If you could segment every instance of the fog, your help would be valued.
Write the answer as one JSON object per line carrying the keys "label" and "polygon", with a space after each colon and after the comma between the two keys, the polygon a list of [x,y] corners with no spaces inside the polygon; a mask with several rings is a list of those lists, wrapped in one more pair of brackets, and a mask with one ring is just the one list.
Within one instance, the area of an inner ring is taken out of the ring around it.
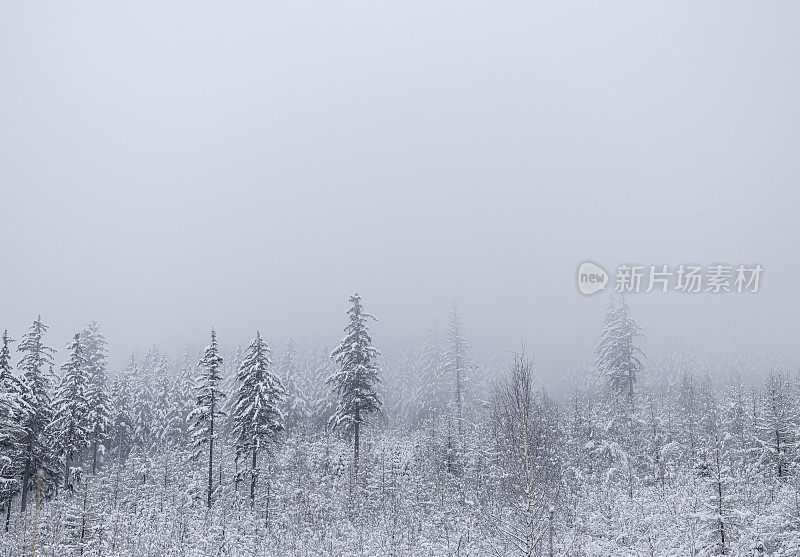
{"label": "fog", "polygon": [[446,323],[448,305],[457,299],[467,336],[476,350],[499,356],[526,343],[545,379],[556,386],[570,361],[591,358],[607,294],[584,297],[576,290],[576,267],[584,260],[596,261],[612,273],[618,264],[761,264],[765,271],[758,294],[630,294],[628,304],[654,346],[676,336],[696,344],[768,354],[780,346],[783,366],[797,365],[798,258],[800,159],[800,41],[798,4],[587,2],[578,6],[552,2],[300,2],[3,3],[0,9],[0,325],[18,338],[40,312],[51,328],[47,339],[63,362],[68,338],[93,318],[101,323],[110,345],[112,369],[154,343],[173,354],[205,343],[212,324],[227,349],[247,342],[257,328],[277,347],[291,337],[336,342],[345,323],[348,296],[357,290],[379,321],[373,328],[377,347],[421,335],[434,318]]}

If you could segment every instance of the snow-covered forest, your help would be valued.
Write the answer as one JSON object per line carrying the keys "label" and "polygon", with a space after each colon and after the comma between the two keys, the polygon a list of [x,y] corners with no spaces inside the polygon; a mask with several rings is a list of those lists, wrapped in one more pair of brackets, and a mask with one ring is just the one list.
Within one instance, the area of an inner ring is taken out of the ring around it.
{"label": "snow-covered forest", "polygon": [[673,353],[646,356],[640,348],[643,332],[624,299],[613,294],[599,323],[595,360],[572,380],[571,395],[551,397],[525,347],[501,362],[478,362],[454,303],[446,327],[432,327],[415,342],[393,347],[375,346],[369,332],[375,322],[356,293],[342,322],[345,331],[338,346],[294,343],[275,348],[257,331],[248,346],[224,346],[211,329],[207,348],[172,361],[155,346],[122,369],[108,369],[108,347],[99,324],[92,322],[67,342],[49,338],[47,325],[40,316],[15,339],[5,331],[0,359],[0,496],[3,512],[0,555],[217,556],[450,556],[557,555],[561,556],[800,555],[800,375],[791,370],[767,369],[758,383],[745,380],[757,361],[710,362]]}

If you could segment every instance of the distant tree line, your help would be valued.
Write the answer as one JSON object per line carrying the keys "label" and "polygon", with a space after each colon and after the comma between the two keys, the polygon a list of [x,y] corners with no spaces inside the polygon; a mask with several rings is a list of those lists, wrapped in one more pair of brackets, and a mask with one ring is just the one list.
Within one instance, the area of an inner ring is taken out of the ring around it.
{"label": "distant tree line", "polygon": [[154,347],[119,373],[108,373],[108,346],[96,322],[72,337],[60,366],[46,340],[47,327],[39,316],[17,344],[5,331],[0,348],[0,501],[6,517],[0,549],[28,554],[31,541],[31,499],[39,469],[43,474],[45,539],[54,553],[141,555],[193,550],[199,554],[329,555],[346,554],[437,555],[674,555],[792,554],[800,545],[800,377],[782,370],[770,370],[762,384],[746,384],[736,372],[724,383],[704,370],[702,362],[670,355],[650,363],[639,347],[643,332],[622,296],[610,297],[592,366],[570,396],[556,401],[537,378],[533,358],[522,348],[504,364],[478,366],[464,335],[455,303],[445,332],[434,326],[416,343],[377,351],[368,329],[372,318],[357,293],[351,297],[343,339],[333,350],[314,344],[302,350],[291,340],[277,359],[259,331],[246,348],[223,354],[213,328],[209,345],[195,357],[187,351],[175,365]]}

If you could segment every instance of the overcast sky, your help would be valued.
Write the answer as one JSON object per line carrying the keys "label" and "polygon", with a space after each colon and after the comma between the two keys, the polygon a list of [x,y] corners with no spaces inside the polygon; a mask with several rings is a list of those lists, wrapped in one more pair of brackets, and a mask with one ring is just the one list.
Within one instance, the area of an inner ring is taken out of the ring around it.
{"label": "overcast sky", "polygon": [[760,263],[765,269],[760,293],[749,295],[631,294],[630,306],[652,340],[673,331],[720,340],[738,335],[758,346],[753,330],[797,344],[800,154],[800,4],[793,2],[542,2],[300,1],[240,2],[1,2],[0,8],[0,324],[18,338],[39,312],[52,327],[49,339],[62,362],[68,336],[91,319],[99,319],[109,339],[115,367],[153,343],[172,351],[205,344],[212,323],[228,348],[248,341],[257,327],[276,345],[291,337],[336,342],[345,323],[348,296],[357,289],[378,319],[374,336],[383,342],[419,334],[457,298],[469,337],[494,350],[513,350],[524,339],[554,377],[563,351],[592,349],[607,296],[583,297],[576,291],[575,268],[588,258],[613,271],[617,264]]}

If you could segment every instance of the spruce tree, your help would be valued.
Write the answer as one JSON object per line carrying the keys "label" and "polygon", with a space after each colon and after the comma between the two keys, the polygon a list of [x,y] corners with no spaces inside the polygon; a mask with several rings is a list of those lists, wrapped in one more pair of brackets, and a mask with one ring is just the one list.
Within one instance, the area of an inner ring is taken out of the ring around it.
{"label": "spruce tree", "polygon": [[448,350],[445,355],[445,369],[452,378],[453,382],[453,389],[452,404],[455,415],[456,429],[456,441],[452,439],[452,427],[448,427],[448,470],[452,472],[458,471],[458,465],[464,445],[464,398],[467,367],[466,350],[467,344],[461,333],[461,323],[455,300],[451,307],[451,315]]}
{"label": "spruce tree", "polygon": [[705,457],[700,468],[700,475],[706,485],[707,497],[698,515],[699,519],[707,524],[708,529],[707,536],[708,545],[712,550],[712,554],[726,555],[730,546],[735,523],[735,511],[731,504],[734,502],[735,486],[729,463],[729,444],[733,438],[725,430],[721,410],[712,391],[706,390],[704,394],[704,403],[706,407],[701,420],[705,441],[703,451]]}
{"label": "spruce tree", "polygon": [[446,393],[442,393],[442,383],[441,379],[444,371],[444,356],[441,344],[441,333],[436,322],[429,329],[426,336],[419,363],[419,374],[417,379],[414,399],[417,403],[417,423],[428,421],[433,428],[435,417],[443,402]]}
{"label": "spruce tree", "polygon": [[337,404],[336,395],[329,387],[326,382],[335,370],[335,363],[331,358],[331,350],[327,347],[314,343],[308,353],[308,365],[305,371],[301,376],[302,386],[308,408],[309,425],[322,429],[328,424]]}
{"label": "spruce tree", "polygon": [[86,371],[87,367],[86,349],[78,332],[69,346],[69,360],[61,366],[63,375],[55,392],[53,401],[54,417],[48,428],[48,432],[55,442],[64,470],[64,487],[68,489],[72,484],[74,461],[89,444],[89,404],[87,398],[87,388],[88,380]]}
{"label": "spruce tree", "polygon": [[274,439],[278,433],[284,429],[284,417],[281,409],[285,398],[285,390],[280,380],[271,369],[270,349],[261,337],[259,331],[250,344],[244,359],[237,374],[237,378],[240,383],[236,402],[233,411],[233,426],[236,437],[237,456],[249,455],[251,459],[251,467],[250,504],[254,506],[256,485],[258,472],[258,450],[265,441]]}
{"label": "spruce tree", "polygon": [[173,402],[176,408],[176,412],[181,416],[181,442],[186,445],[189,440],[189,432],[188,423],[185,418],[193,409],[195,405],[194,394],[194,381],[196,374],[196,366],[194,363],[194,359],[187,348],[182,357],[177,379],[175,383],[174,399]]}
{"label": "spruce tree", "polygon": [[134,412],[134,419],[135,443],[142,451],[147,452],[152,451],[156,436],[154,431],[155,419],[155,400],[153,372],[157,358],[157,349],[154,345],[148,351],[141,365],[137,364],[132,353],[128,373],[136,379]]}
{"label": "spruce tree", "polygon": [[13,374],[10,358],[10,344],[14,341],[9,336],[7,331],[4,331],[0,351],[0,501],[6,510],[6,532],[10,518],[12,500],[19,488],[22,469],[20,462],[24,443],[24,431],[20,425],[27,410],[22,399],[23,386]]}
{"label": "spruce tree", "polygon": [[376,385],[380,382],[378,366],[376,362],[379,352],[373,347],[367,324],[369,319],[376,319],[371,315],[364,312],[360,295],[356,293],[348,299],[352,305],[348,312],[349,322],[345,329],[345,335],[338,346],[331,354],[338,366],[338,370],[325,381],[331,385],[338,398],[338,406],[329,421],[333,428],[342,428],[353,429],[353,477],[357,478],[360,428],[367,415],[380,410],[382,402],[376,391]]}
{"label": "spruce tree", "polygon": [[603,329],[600,340],[595,350],[596,358],[596,366],[600,373],[608,378],[611,390],[619,396],[627,396],[629,403],[633,403],[634,385],[637,376],[643,369],[642,359],[644,355],[636,345],[635,338],[643,335],[640,325],[628,316],[628,306],[623,296],[612,295],[603,318]]}
{"label": "spruce tree", "polygon": [[196,381],[195,389],[196,397],[196,408],[188,415],[187,420],[190,424],[190,434],[194,451],[194,458],[199,458],[207,446],[208,453],[208,476],[207,505],[210,510],[212,505],[213,483],[213,465],[214,443],[217,433],[215,429],[219,426],[219,419],[224,417],[223,404],[226,396],[221,387],[222,383],[221,368],[223,360],[219,353],[215,331],[212,327],[211,336],[211,344],[206,347],[202,358],[199,363],[201,372]]}
{"label": "spruce tree", "polygon": [[285,411],[285,424],[287,428],[296,428],[307,424],[309,416],[309,406],[305,386],[299,372],[297,348],[293,340],[289,340],[280,363],[278,375],[285,387],[286,392]]}
{"label": "spruce tree", "polygon": [[[17,350],[25,355],[17,365],[22,374],[23,393],[22,397],[25,409],[25,413],[21,422],[24,438],[22,484],[21,511],[26,511],[28,490],[33,487],[34,474],[40,468],[50,473],[54,471],[49,467],[49,458],[52,452],[45,437],[45,430],[52,417],[52,408],[49,390],[51,381],[54,349],[44,344],[43,337],[48,328],[39,315],[28,332],[22,337]],[[45,370],[50,368],[50,374]]]}
{"label": "spruce tree", "polygon": [[768,467],[767,471],[768,475],[772,475],[779,480],[785,480],[794,456],[794,450],[797,445],[797,435],[800,431],[796,422],[797,411],[792,403],[793,399],[790,384],[784,372],[780,371],[772,371],[767,378],[763,401],[763,409],[759,417],[757,424],[761,462]]}
{"label": "spruce tree", "polygon": [[105,450],[105,444],[111,424],[110,396],[108,387],[107,368],[107,343],[99,328],[99,324],[93,320],[81,333],[81,338],[85,347],[86,385],[86,398],[89,414],[88,413],[87,434],[91,449],[92,473],[96,472],[98,461],[98,454],[102,455]]}
{"label": "spruce tree", "polygon": [[114,381],[111,394],[111,398],[113,411],[111,429],[111,442],[118,464],[127,459],[134,442],[134,421],[133,398],[130,378],[126,372]]}

